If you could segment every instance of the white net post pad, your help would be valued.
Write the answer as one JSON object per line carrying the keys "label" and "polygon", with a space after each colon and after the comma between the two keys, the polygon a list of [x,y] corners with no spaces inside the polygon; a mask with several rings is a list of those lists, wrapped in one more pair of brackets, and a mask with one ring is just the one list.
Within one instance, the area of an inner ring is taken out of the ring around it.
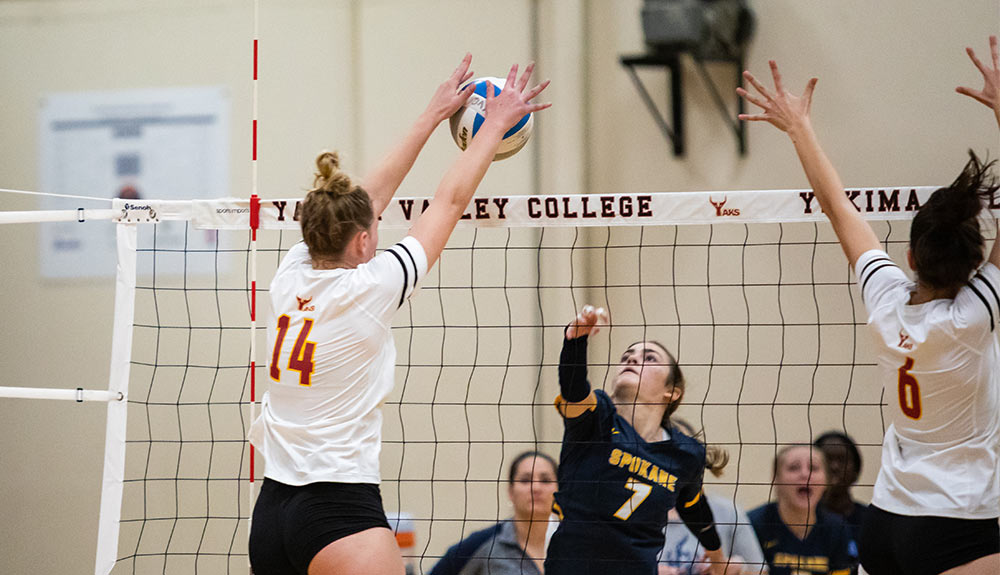
{"label": "white net post pad", "polygon": [[[111,572],[117,560],[119,524],[121,512],[126,449],[127,400],[109,402],[108,407],[102,492],[95,571],[95,575],[105,575]],[[136,224],[120,224],[116,226],[118,266],[116,285],[114,324],[112,340],[112,353],[109,380],[109,391],[127,398],[131,361],[136,279],[136,257],[137,235]]]}

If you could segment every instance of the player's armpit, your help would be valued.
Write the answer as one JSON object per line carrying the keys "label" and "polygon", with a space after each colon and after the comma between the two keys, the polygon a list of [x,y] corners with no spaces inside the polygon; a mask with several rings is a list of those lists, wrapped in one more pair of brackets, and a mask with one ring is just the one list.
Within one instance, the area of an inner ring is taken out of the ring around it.
{"label": "player's armpit", "polygon": [[590,411],[596,410],[597,404],[597,399],[592,390],[584,399],[578,402],[571,402],[566,400],[560,395],[556,397],[554,404],[558,412],[563,418],[570,419],[578,417]]}

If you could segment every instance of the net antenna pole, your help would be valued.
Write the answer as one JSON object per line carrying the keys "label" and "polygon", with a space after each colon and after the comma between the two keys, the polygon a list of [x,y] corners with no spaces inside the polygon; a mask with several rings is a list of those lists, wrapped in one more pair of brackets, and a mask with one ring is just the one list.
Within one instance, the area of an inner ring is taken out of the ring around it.
{"label": "net antenna pole", "polygon": [[[256,419],[256,391],[255,387],[256,367],[256,294],[257,264],[257,231],[259,227],[259,211],[257,149],[258,77],[258,58],[259,0],[254,0],[253,29],[253,69],[252,92],[252,150],[251,173],[250,224],[250,262],[249,266],[250,300],[250,424]],[[255,501],[255,449],[248,441],[249,455],[249,501],[247,517],[247,545],[249,550],[249,540],[252,524],[252,513]],[[248,555],[248,572],[252,574]]]}
{"label": "net antenna pole", "polygon": [[[258,195],[252,194],[250,201],[250,225],[251,229],[249,278],[250,286],[250,423],[256,419],[256,297],[257,257],[257,231],[259,224],[259,209],[260,205]],[[255,451],[253,445],[248,443],[249,451],[249,503],[247,520],[248,545],[255,491]]]}
{"label": "net antenna pole", "polygon": [[115,564],[117,557],[125,468],[128,392],[131,362],[136,284],[136,266],[137,226],[133,223],[118,223],[116,227],[118,268],[116,284],[111,360],[108,391],[123,398],[118,401],[109,401],[108,405],[103,476],[95,570],[95,575],[108,575]]}

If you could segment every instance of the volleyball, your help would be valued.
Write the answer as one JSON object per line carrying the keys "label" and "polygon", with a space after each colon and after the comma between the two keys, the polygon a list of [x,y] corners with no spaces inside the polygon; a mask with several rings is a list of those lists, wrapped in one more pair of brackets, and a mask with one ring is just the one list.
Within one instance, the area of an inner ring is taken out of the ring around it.
{"label": "volleyball", "polygon": [[[460,149],[465,150],[485,120],[487,80],[496,87],[495,94],[499,94],[505,85],[505,79],[493,77],[483,77],[471,81],[475,84],[474,92],[463,107],[458,110],[450,119],[450,127],[453,138]],[[522,149],[529,139],[533,129],[533,114],[527,114],[513,127],[505,133],[503,138],[494,157],[494,161],[506,159]]]}

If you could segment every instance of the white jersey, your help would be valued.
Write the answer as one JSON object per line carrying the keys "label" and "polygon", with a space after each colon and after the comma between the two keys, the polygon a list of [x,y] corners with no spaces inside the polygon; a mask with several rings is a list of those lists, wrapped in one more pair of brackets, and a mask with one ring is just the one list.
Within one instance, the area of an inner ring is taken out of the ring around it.
{"label": "white jersey", "polygon": [[877,360],[888,406],[889,424],[884,437],[881,466],[871,503],[887,511],[908,516],[938,516],[971,519],[996,518],[1000,513],[1000,371],[1000,349],[994,332],[1000,319],[1000,269],[987,262],[953,299],[939,299],[916,305],[907,304],[915,286],[882,250],[864,252],[855,265],[876,346]]}
{"label": "white jersey", "polygon": [[316,482],[368,483],[378,484],[382,418],[380,406],[393,387],[396,351],[391,331],[392,316],[412,293],[427,270],[427,259],[420,242],[409,236],[370,261],[353,269],[314,269],[304,242],[291,248],[279,266],[269,289],[275,317],[268,327],[269,372],[273,381],[261,404],[261,412],[250,429],[250,441],[265,459],[265,476],[289,485],[303,485]]}

